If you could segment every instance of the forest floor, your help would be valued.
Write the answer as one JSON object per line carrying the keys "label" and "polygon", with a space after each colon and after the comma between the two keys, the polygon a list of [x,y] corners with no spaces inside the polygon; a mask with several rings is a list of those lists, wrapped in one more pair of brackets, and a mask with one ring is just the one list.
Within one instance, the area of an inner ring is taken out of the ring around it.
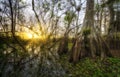
{"label": "forest floor", "polygon": [[60,61],[63,67],[66,71],[67,75],[64,77],[120,77],[120,58],[107,58],[103,60],[102,61],[99,57],[95,59],[85,58],[80,60],[78,63],[74,64],[69,62],[69,57],[67,55],[63,55],[63,57],[62,55]]}

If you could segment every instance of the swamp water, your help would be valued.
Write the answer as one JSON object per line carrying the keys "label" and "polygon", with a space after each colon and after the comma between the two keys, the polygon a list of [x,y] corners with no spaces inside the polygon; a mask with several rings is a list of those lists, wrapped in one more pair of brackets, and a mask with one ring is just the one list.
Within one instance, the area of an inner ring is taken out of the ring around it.
{"label": "swamp water", "polygon": [[65,73],[65,70],[64,70],[59,62],[59,57],[57,53],[57,47],[48,48],[49,45],[43,46],[39,44],[36,44],[36,42],[30,42],[27,44],[23,46],[26,48],[27,52],[23,52],[23,51],[18,44],[12,44],[9,46],[5,44],[2,45],[0,49],[0,54],[1,52],[0,58],[1,56],[0,61],[0,77],[64,77]]}

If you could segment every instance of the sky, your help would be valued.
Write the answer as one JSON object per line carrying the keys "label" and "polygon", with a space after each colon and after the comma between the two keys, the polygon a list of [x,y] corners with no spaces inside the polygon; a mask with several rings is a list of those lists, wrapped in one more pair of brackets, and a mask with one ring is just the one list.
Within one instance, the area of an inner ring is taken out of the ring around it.
{"label": "sky", "polygon": [[[22,0],[22,1],[27,3],[27,5],[30,5],[24,10],[25,16],[25,17],[28,21],[30,17],[34,18],[34,13],[32,9],[32,5],[31,4],[32,0]],[[83,22],[84,14],[85,10],[83,9],[80,11],[80,15],[79,17],[81,24]],[[85,7],[86,3],[83,1],[86,1],[84,0],[81,1],[84,2],[84,3],[82,7],[83,8]],[[79,0],[76,0],[77,6],[79,3],[78,4]],[[63,12],[59,12],[58,14],[59,14]],[[63,1],[64,1],[65,0],[63,0]],[[67,1],[68,0],[66,0],[66,1]],[[67,6],[67,5],[66,4],[66,6]]]}

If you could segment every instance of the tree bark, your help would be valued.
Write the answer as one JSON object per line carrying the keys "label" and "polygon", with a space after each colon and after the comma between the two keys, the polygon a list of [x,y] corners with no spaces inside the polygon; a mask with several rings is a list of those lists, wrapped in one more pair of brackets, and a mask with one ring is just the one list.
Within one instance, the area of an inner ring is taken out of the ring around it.
{"label": "tree bark", "polygon": [[93,49],[94,49],[94,47],[92,43],[93,34],[94,24],[94,0],[87,0],[86,7],[86,12],[83,24],[83,27],[90,29],[90,40],[89,38],[90,46],[90,51],[91,57],[95,57],[95,53]]}

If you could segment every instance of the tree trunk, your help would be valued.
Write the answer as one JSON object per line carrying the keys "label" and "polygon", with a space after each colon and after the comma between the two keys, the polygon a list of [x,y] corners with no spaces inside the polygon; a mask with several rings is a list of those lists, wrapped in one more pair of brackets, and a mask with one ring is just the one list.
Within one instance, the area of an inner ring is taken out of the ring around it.
{"label": "tree trunk", "polygon": [[[83,39],[81,38],[77,36],[78,37],[74,37],[76,38],[73,44],[73,46],[71,50],[70,62],[76,63],[79,59],[85,56],[93,55],[91,56],[94,57],[95,55],[93,50],[91,49],[93,49],[92,40],[92,35],[90,35],[90,39],[89,40],[87,35],[91,34],[89,32],[88,34],[84,36],[84,34],[81,36],[85,38]],[[86,7],[86,12],[83,24],[83,27],[86,29],[92,30],[94,26],[94,0],[87,0]],[[87,45],[88,43],[90,47],[87,47],[89,46],[85,45],[86,43],[87,41]],[[89,52],[89,48],[90,48],[90,51],[92,52]]]}
{"label": "tree trunk", "polygon": [[62,39],[59,45],[58,52],[59,55],[61,55],[68,52],[68,36],[65,35]]}
{"label": "tree trunk", "polygon": [[84,27],[90,29],[90,35],[89,39],[90,43],[90,51],[91,57],[95,57],[94,47],[92,43],[93,34],[94,24],[94,0],[87,0],[86,8],[86,12],[83,24]]}
{"label": "tree trunk", "polygon": [[113,4],[111,4],[108,6],[110,15],[109,26],[109,32],[107,33],[111,33],[114,32],[114,14],[115,16],[114,11]]}
{"label": "tree trunk", "polygon": [[80,40],[77,38],[75,38],[73,42],[73,45],[70,51],[71,51],[71,53],[69,61],[75,63],[79,61],[80,56],[81,52],[80,54],[81,48]]}

